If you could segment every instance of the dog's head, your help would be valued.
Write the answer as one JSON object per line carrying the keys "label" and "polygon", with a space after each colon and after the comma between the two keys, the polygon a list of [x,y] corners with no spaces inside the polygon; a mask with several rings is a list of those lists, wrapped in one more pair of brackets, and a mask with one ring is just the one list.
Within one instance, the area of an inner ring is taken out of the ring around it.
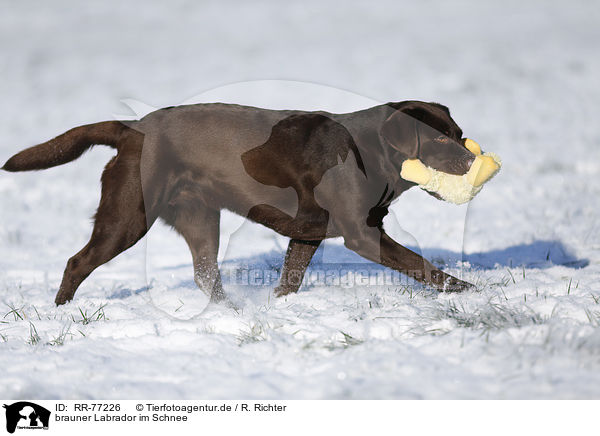
{"label": "dog's head", "polygon": [[469,201],[480,191],[484,183],[490,180],[498,171],[501,165],[500,159],[493,153],[482,153],[480,146],[475,141],[463,137],[463,132],[450,115],[448,108],[439,104],[414,101],[390,104],[395,110],[385,121],[380,132],[384,141],[399,153],[400,175],[403,179],[416,184],[437,198],[459,204]]}

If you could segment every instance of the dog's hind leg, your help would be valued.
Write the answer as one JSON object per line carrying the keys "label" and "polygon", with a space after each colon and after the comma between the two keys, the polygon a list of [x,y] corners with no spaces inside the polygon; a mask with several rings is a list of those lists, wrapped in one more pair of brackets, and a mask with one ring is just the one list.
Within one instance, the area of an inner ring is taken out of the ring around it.
{"label": "dog's hind leg", "polygon": [[70,259],[67,264],[60,287],[55,299],[55,304],[60,305],[72,300],[77,289],[84,279],[99,266],[107,262],[134,244],[145,235],[152,223],[147,221],[140,179],[139,155],[137,159],[134,150],[119,155],[109,162],[102,176],[102,193],[91,237],[87,245]]}
{"label": "dog's hind leg", "polygon": [[188,210],[180,210],[175,218],[173,226],[185,239],[190,249],[193,258],[194,276],[194,281],[199,288],[210,296],[211,301],[216,302],[228,301],[223,288],[217,261],[220,229],[220,211],[204,207]]}
{"label": "dog's hind leg", "polygon": [[291,239],[287,250],[281,274],[280,283],[274,292],[277,297],[292,293],[297,292],[302,282],[307,268],[321,241],[308,241]]}

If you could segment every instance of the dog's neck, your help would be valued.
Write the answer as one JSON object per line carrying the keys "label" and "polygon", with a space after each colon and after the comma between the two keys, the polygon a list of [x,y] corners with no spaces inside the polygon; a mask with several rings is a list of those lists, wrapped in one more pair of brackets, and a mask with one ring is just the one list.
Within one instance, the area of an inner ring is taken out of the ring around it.
{"label": "dog's neck", "polygon": [[402,163],[410,157],[391,147],[381,136],[381,130],[384,123],[392,113],[399,109],[392,103],[387,103],[379,106],[352,113],[337,115],[334,120],[343,125],[350,133],[364,162],[366,171],[366,179],[382,186],[388,186],[394,193],[392,201],[408,189],[417,185],[400,178]]}

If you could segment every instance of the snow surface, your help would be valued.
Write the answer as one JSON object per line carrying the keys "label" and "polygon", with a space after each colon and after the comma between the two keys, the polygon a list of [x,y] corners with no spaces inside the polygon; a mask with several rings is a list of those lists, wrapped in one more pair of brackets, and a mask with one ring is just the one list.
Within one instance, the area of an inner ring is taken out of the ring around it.
{"label": "snow surface", "polygon": [[[185,102],[222,100],[262,106],[350,111],[386,101],[417,99],[447,104],[466,134],[503,158],[503,170],[468,207],[445,204],[416,189],[399,198],[385,224],[392,235],[454,273],[479,284],[476,292],[445,295],[410,283],[366,286],[348,279],[363,270],[383,271],[331,241],[312,267],[351,271],[339,285],[306,284],[298,294],[276,300],[271,284],[246,286],[230,281],[224,286],[241,310],[206,306],[206,298],[193,284],[191,258],[183,240],[165,226],[155,225],[146,239],[94,273],[82,284],[73,302],[57,309],[52,303],[67,259],[86,243],[99,196],[99,177],[112,152],[100,146],[73,163],[38,173],[0,174],[0,398],[428,398],[600,398],[600,203],[600,110],[599,7],[593,2],[514,1],[502,2],[345,2],[342,7],[317,1],[293,3],[272,1],[195,3],[191,1],[78,3],[62,1],[7,2],[0,17],[0,160],[75,126]],[[221,261],[226,277],[248,268],[273,271],[281,265],[287,239],[233,215],[223,215]]]}

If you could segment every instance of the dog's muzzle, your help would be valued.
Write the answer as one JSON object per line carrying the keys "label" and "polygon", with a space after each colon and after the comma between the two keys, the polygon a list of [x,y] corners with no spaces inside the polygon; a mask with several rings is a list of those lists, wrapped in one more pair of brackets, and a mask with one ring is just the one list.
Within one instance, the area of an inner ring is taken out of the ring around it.
{"label": "dog's muzzle", "polygon": [[494,153],[482,153],[480,146],[474,141],[467,138],[464,146],[476,156],[468,172],[462,175],[453,175],[428,167],[418,159],[411,159],[404,161],[400,175],[403,179],[417,184],[421,188],[439,195],[443,200],[457,204],[462,204],[471,200],[482,188],[484,183],[490,180],[501,169],[501,159]]}

